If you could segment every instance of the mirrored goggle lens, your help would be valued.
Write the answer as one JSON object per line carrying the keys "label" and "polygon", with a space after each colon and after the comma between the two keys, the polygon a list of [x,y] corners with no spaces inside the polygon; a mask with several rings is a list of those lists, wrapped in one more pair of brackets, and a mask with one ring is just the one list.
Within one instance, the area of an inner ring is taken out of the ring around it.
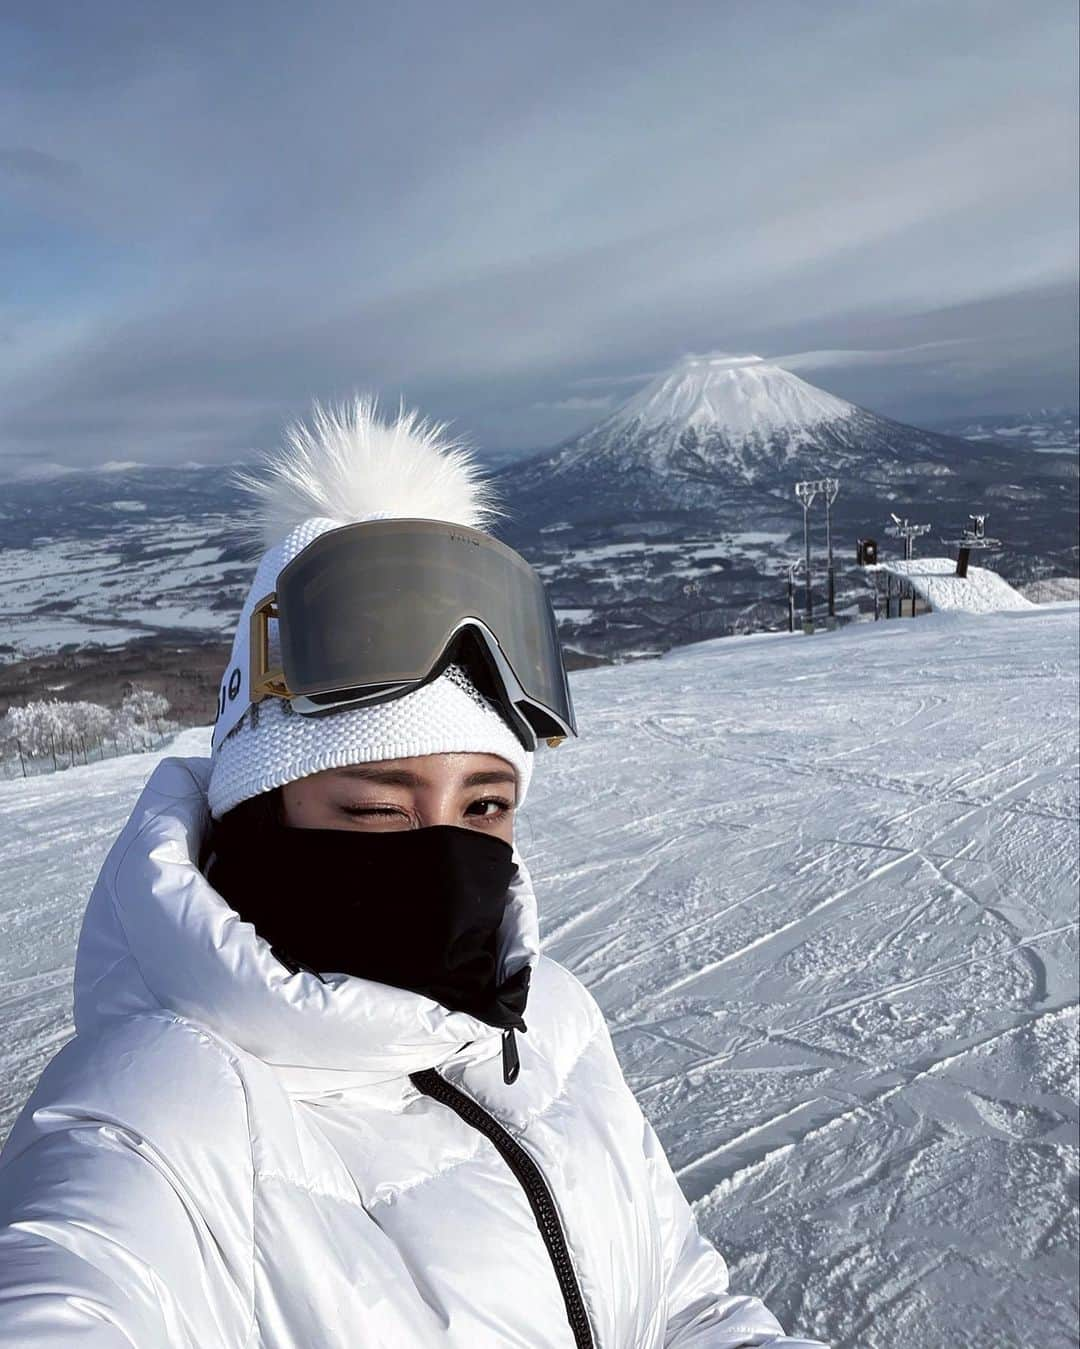
{"label": "mirrored goggle lens", "polygon": [[575,726],[553,610],[539,577],[522,557],[496,540],[472,530],[438,521],[372,521],[335,530],[316,539],[283,570],[276,585],[282,665],[291,694],[313,698],[337,692],[420,681],[430,673],[457,629],[468,619],[477,619],[491,631],[525,694],[574,730]]}

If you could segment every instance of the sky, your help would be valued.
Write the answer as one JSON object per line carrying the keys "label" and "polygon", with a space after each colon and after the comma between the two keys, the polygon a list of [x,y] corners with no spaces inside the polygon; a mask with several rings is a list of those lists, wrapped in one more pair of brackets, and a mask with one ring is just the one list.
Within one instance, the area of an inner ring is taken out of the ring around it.
{"label": "sky", "polygon": [[707,3],[436,1],[313,0],[303,7],[274,0],[100,0],[95,4],[7,0],[0,13],[0,464],[221,461],[269,447],[310,404],[367,392],[445,420],[480,449],[526,452],[556,443],[605,415],[647,378],[692,351],[755,352],[844,397],[909,421],[1077,405],[1077,13],[1074,0],[711,0]]}

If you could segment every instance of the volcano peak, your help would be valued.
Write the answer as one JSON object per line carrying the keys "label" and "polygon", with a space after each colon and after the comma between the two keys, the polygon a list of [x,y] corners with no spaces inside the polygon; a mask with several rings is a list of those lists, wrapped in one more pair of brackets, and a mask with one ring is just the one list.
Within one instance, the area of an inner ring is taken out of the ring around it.
{"label": "volcano peak", "polygon": [[635,424],[642,428],[692,428],[698,432],[714,430],[731,443],[762,439],[778,432],[801,433],[825,422],[845,421],[858,411],[853,405],[809,384],[757,355],[715,352],[701,355],[687,355],[623,404],[604,425],[611,427]]}

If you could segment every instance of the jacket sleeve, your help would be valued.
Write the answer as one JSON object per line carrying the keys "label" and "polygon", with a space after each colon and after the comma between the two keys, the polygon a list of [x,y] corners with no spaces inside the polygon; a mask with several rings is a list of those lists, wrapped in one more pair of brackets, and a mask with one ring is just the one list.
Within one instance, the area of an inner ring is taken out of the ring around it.
{"label": "jacket sleeve", "polygon": [[213,1289],[197,1222],[166,1176],[140,1150],[140,1140],[112,1127],[87,1121],[79,1129],[46,1133],[0,1170],[0,1343],[27,1349],[183,1349],[212,1345],[242,1346],[248,1338],[243,1310],[220,1283]]}
{"label": "jacket sleeve", "polygon": [[[107,1075],[99,1055],[86,1060],[72,1041],[50,1065],[16,1123],[0,1160],[0,1344],[30,1349],[238,1349],[252,1342],[250,1211],[240,1212],[231,1188],[245,1185],[243,1161],[214,1102],[226,1085],[198,1079],[184,1059],[184,1040],[174,1034],[176,1084],[147,1081],[144,1059],[126,1052],[131,1046],[117,1043]],[[192,1108],[204,1114],[232,1165],[236,1180],[222,1173],[199,1179],[174,1137],[177,1108],[185,1091]],[[159,1109],[144,1109],[130,1097],[156,1097],[170,1117],[167,1127],[158,1127]]]}
{"label": "jacket sleeve", "polygon": [[715,1248],[700,1234],[693,1214],[651,1125],[643,1117],[644,1147],[656,1210],[662,1227],[667,1275],[668,1317],[664,1349],[741,1349],[752,1346],[784,1346],[788,1349],[827,1349],[818,1341],[784,1336],[781,1325],[759,1299],[729,1293],[727,1265]]}

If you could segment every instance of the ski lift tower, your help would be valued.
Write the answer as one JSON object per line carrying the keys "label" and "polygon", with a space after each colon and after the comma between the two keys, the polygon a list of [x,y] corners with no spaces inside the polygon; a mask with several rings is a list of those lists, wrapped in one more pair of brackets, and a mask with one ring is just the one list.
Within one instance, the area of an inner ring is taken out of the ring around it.
{"label": "ski lift tower", "polygon": [[[893,524],[884,530],[888,536],[904,539],[904,561],[912,561],[914,540],[928,533],[932,527],[928,524],[917,525],[909,522],[906,516],[902,521],[895,513],[890,513]],[[911,584],[911,616],[915,617],[915,589]],[[902,582],[898,600],[898,617],[902,617],[902,599],[903,595]]]}
{"label": "ski lift tower", "polygon": [[986,536],[985,525],[987,514],[969,514],[970,525],[964,526],[959,539],[944,541],[955,545],[958,549],[957,565],[955,575],[960,578],[966,578],[971,551],[1000,549],[1002,541]]}
{"label": "ski lift tower", "polygon": [[828,478],[798,482],[795,486],[795,493],[804,509],[804,534],[806,581],[806,608],[804,630],[808,635],[814,632],[811,559],[809,533],[809,512],[815,498],[821,493],[826,503],[826,516],[828,551],[829,585],[829,601],[828,612],[830,617],[834,616],[833,569],[831,534],[831,507],[840,486],[837,479]]}
{"label": "ski lift tower", "polygon": [[795,578],[804,564],[800,561],[786,563],[787,583],[788,631],[793,633],[795,629],[794,617],[795,613]]}
{"label": "ski lift tower", "polygon": [[888,536],[903,538],[905,551],[904,556],[905,561],[912,561],[914,539],[928,533],[932,527],[928,524],[918,525],[910,523],[906,517],[902,521],[897,515],[890,513],[893,525],[886,527],[885,532]]}
{"label": "ski lift tower", "polygon": [[808,521],[809,512],[817,492],[817,484],[807,481],[795,484],[795,493],[801,504],[804,512],[804,531],[806,586],[806,606],[804,620],[804,633],[812,634],[814,630],[811,561]]}
{"label": "ski lift tower", "polygon": [[835,620],[835,579],[831,527],[831,509],[839,490],[839,480],[834,478],[823,479],[824,485],[823,492],[826,505],[826,513],[828,596],[828,603],[827,614],[830,619]]}

